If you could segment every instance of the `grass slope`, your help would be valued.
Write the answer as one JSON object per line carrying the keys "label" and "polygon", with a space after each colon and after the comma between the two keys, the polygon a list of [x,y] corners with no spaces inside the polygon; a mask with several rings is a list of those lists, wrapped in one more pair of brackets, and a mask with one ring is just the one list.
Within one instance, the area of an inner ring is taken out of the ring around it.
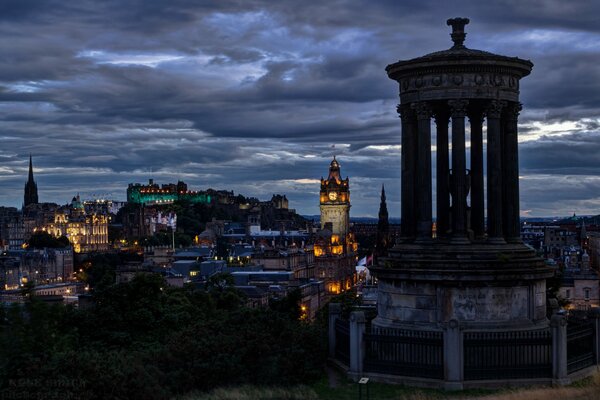
{"label": "grass slope", "polygon": [[[370,384],[370,395],[369,400],[438,400],[442,399],[459,400],[600,400],[600,374],[566,387],[552,387],[516,389],[507,389],[498,391],[486,390],[471,390],[456,392],[448,392],[437,390],[412,388],[404,386],[375,383]],[[270,387],[266,388],[249,386],[217,389],[209,393],[192,393],[175,400],[354,400],[358,399],[358,385],[341,378],[332,384],[331,379],[323,378],[322,380],[309,386],[281,387]],[[366,394],[363,390],[362,400],[366,400]]]}

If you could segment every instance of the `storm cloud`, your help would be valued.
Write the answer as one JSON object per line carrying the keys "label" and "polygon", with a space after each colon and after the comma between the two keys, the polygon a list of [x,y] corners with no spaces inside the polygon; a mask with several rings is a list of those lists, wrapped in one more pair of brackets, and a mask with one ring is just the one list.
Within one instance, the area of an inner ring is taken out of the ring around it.
{"label": "storm cloud", "polygon": [[344,175],[350,176],[354,216],[376,216],[380,186],[385,183],[391,216],[399,216],[400,123],[396,113],[397,85],[384,74],[386,64],[451,47],[446,19],[458,15],[470,17],[466,46],[533,60],[535,70],[521,83],[521,179],[522,207],[528,215],[542,215],[599,213],[600,129],[600,26],[597,22],[600,4],[586,1],[526,1],[499,0],[483,2],[385,1],[218,1],[60,1],[8,0],[0,3],[0,160],[0,204],[21,206],[29,153],[33,154],[40,200],[64,203],[78,191],[85,199],[97,196],[124,199],[127,184],[153,178],[161,184],[182,179],[195,189],[229,189],[247,195],[268,198],[275,192],[286,193],[292,206],[304,214],[318,214],[318,179],[326,173],[332,154],[337,154]]}

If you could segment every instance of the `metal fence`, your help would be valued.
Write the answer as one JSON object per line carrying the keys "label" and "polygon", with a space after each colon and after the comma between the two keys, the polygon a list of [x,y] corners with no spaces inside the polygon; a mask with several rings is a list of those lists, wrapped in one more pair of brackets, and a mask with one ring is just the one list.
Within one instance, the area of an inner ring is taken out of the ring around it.
{"label": "metal fence", "polygon": [[567,328],[567,373],[571,373],[596,364],[596,360],[594,348],[595,322],[591,320],[573,318],[569,318]]}
{"label": "metal fence", "polygon": [[364,334],[365,348],[364,371],[405,376],[413,376],[438,379],[444,379],[443,358],[443,333],[439,331],[414,331],[395,329],[381,329],[368,329]]}
{"label": "metal fence", "polygon": [[350,344],[349,331],[349,321],[338,318],[335,321],[335,332],[336,336],[335,349],[335,358],[347,365],[349,365]]}
{"label": "metal fence", "polygon": [[[393,376],[417,377],[449,382],[478,381],[505,381],[515,379],[534,379],[546,382],[551,379],[567,382],[571,374],[596,364],[600,357],[597,353],[599,314],[577,314],[566,317],[562,314],[553,315],[550,328],[530,330],[498,331],[468,331],[450,325],[443,330],[420,330],[393,328],[381,328],[371,325],[364,311],[357,312],[353,323],[341,318],[341,309],[337,306],[336,313],[330,316],[329,322],[334,329],[330,330],[329,342],[332,346],[332,355],[339,361],[347,366],[351,374],[375,373]],[[351,336],[356,340],[351,349],[350,337],[351,329],[355,330]],[[351,357],[354,365],[349,365]]]}
{"label": "metal fence", "polygon": [[546,378],[552,376],[552,332],[548,329],[534,331],[481,332],[464,332],[464,380],[486,380],[530,378]]}

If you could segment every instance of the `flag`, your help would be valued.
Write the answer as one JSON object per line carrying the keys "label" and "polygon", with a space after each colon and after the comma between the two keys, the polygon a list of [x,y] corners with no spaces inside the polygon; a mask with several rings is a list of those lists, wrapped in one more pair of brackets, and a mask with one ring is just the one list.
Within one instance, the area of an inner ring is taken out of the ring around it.
{"label": "flag", "polygon": [[364,257],[358,261],[357,267],[358,266],[366,266],[367,262],[367,258],[366,256]]}

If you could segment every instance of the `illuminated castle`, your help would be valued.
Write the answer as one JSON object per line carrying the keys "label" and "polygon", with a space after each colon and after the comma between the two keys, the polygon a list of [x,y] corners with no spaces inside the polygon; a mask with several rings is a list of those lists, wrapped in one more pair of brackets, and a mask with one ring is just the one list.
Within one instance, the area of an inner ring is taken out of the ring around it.
{"label": "illuminated castle", "polygon": [[207,204],[211,202],[211,195],[205,192],[188,191],[187,184],[181,181],[176,184],[163,184],[161,187],[150,179],[148,185],[137,184],[129,183],[127,190],[127,201],[130,203],[148,205],[165,204],[172,203],[177,200],[186,200],[192,203],[200,203]]}
{"label": "illuminated castle", "polygon": [[316,238],[314,247],[317,277],[325,281],[328,292],[335,294],[351,288],[354,281],[356,258],[357,244],[349,228],[350,193],[349,188],[349,178],[341,179],[340,165],[335,156],[330,165],[328,179],[321,178],[320,203],[320,219],[321,229]]}

